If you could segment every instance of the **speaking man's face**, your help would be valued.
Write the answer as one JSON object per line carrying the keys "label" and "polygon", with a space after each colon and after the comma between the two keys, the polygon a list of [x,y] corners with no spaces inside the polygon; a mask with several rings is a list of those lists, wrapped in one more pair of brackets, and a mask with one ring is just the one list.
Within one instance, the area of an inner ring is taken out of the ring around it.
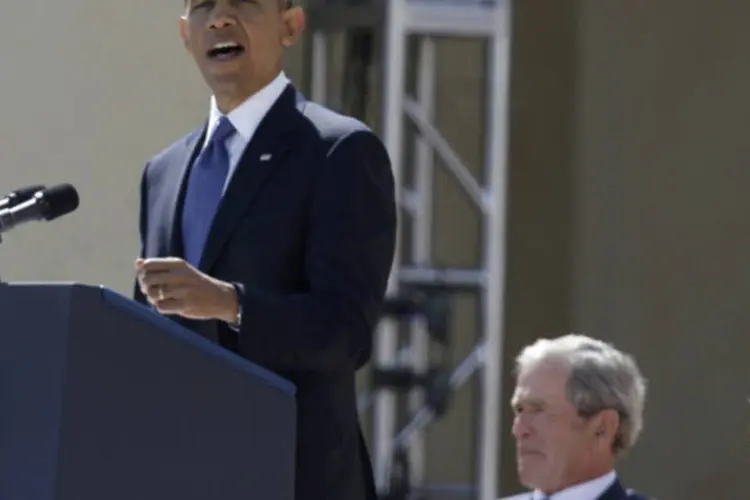
{"label": "speaking man's face", "polygon": [[180,22],[181,36],[186,47],[193,57],[209,85],[215,93],[230,92],[257,91],[276,76],[283,69],[283,55],[285,48],[294,44],[303,29],[303,14],[299,7],[287,8],[284,0],[187,0],[184,14]]}

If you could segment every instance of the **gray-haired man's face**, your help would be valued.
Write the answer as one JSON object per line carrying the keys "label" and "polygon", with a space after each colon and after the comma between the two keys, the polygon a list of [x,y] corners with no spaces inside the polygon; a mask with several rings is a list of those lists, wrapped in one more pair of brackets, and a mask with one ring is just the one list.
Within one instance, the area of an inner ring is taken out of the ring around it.
{"label": "gray-haired man's face", "polygon": [[512,402],[515,415],[512,430],[516,443],[516,455],[519,478],[525,486],[539,489],[547,493],[553,493],[579,482],[590,479],[587,475],[597,465],[589,463],[601,455],[601,440],[596,429],[596,419],[585,419],[580,417],[568,398],[566,386],[570,369],[560,364],[544,362],[527,368],[519,374]]}

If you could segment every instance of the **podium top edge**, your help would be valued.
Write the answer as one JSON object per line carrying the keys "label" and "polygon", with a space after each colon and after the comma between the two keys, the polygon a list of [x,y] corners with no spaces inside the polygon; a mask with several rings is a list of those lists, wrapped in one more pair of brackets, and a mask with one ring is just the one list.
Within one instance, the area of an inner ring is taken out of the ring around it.
{"label": "podium top edge", "polygon": [[294,384],[273,372],[254,363],[204,338],[164,316],[139,303],[120,294],[102,285],[91,285],[74,282],[42,282],[25,281],[21,282],[1,282],[0,286],[7,286],[21,288],[28,288],[37,287],[85,290],[99,294],[103,302],[111,306],[133,315],[158,326],[169,335],[194,346],[207,355],[220,358],[235,368],[261,378],[277,389],[291,396],[296,395],[296,388]]}

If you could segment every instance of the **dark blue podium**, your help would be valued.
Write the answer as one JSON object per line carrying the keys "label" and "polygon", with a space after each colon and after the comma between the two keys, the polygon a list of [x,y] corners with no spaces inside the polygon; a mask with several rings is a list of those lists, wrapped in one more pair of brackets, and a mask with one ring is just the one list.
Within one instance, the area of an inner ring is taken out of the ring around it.
{"label": "dark blue podium", "polygon": [[71,284],[0,284],[0,500],[293,500],[296,414],[293,384],[213,344],[143,306],[103,288]]}

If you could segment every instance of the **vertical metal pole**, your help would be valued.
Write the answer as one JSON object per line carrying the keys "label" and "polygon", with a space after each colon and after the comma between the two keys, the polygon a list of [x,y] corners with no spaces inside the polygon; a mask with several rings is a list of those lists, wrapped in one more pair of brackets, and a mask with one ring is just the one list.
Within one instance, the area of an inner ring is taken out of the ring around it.
{"label": "vertical metal pole", "polygon": [[[416,198],[412,229],[412,265],[431,265],[432,245],[434,153],[428,142],[418,135],[415,146],[415,180],[414,191]],[[417,77],[417,98],[429,120],[433,120],[435,101],[435,41],[429,36],[421,36],[419,42]],[[410,351],[412,366],[418,372],[424,372],[429,366],[429,334],[424,321],[414,321],[411,326],[411,342]],[[418,487],[423,485],[425,479],[426,453],[424,433],[420,431],[412,437],[408,455],[411,469],[412,486]],[[410,396],[409,404],[411,412],[419,411],[423,406],[425,398],[422,389],[416,389]]]}
{"label": "vertical metal pole", "polygon": [[[397,191],[400,203],[400,187],[402,183],[402,168],[403,110],[405,59],[405,0],[390,0],[387,5],[384,58],[384,94],[383,133],[385,145],[390,154]],[[385,491],[390,469],[396,423],[396,402],[395,395],[386,391],[380,391],[374,396],[373,413],[373,465],[376,484],[380,491]],[[397,345],[397,326],[389,320],[382,322],[376,341],[375,360],[378,365],[388,366],[395,362]],[[392,272],[388,288],[389,294],[395,293],[397,289],[396,275]],[[393,270],[399,269],[400,257],[400,234]]]}
{"label": "vertical metal pole", "polygon": [[510,56],[510,0],[498,0],[495,9],[497,30],[490,40],[488,53],[487,138],[486,164],[485,169],[488,188],[485,222],[486,248],[484,256],[485,266],[488,271],[488,280],[483,303],[484,329],[484,366],[481,391],[482,403],[480,434],[478,500],[496,500],[498,496],[498,483],[501,417],[500,407],[503,358],[504,297],[506,253],[506,203],[507,197],[509,88]]}
{"label": "vertical metal pole", "polygon": [[312,60],[311,69],[312,73],[311,78],[311,94],[312,100],[322,105],[327,105],[327,46],[327,35],[322,31],[315,31],[312,35],[312,49],[311,54]]}

